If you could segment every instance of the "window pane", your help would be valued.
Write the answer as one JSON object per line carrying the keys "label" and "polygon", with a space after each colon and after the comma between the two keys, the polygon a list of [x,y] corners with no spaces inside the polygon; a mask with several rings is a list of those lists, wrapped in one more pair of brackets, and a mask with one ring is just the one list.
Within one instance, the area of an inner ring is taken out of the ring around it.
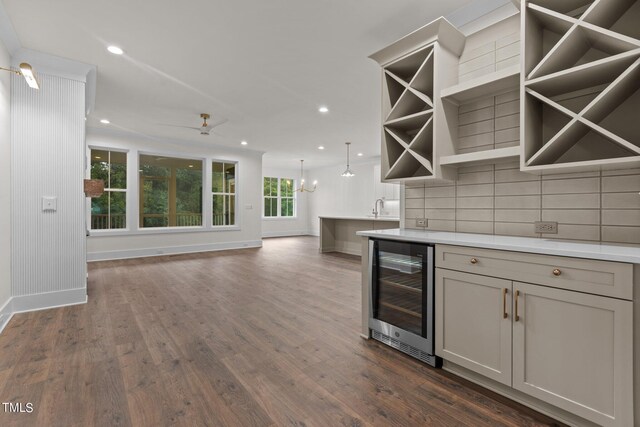
{"label": "window pane", "polygon": [[278,180],[277,178],[273,178],[271,179],[270,188],[270,195],[274,197],[277,197],[278,195]]}
{"label": "window pane", "polygon": [[108,183],[104,182],[109,188],[122,189],[126,189],[127,185],[127,154],[122,152],[115,152],[111,151],[110,154],[110,179]]}
{"label": "window pane", "polygon": [[167,227],[202,226],[202,181],[203,177],[201,160],[148,155],[140,155],[140,167],[142,178],[141,190],[140,223],[142,227]]}
{"label": "window pane", "polygon": [[212,211],[213,215],[213,220],[212,224],[215,226],[220,225],[224,225],[224,195],[213,195],[213,207]]}
{"label": "window pane", "polygon": [[187,168],[176,168],[176,226],[202,226],[202,173],[200,169],[201,162],[195,163],[187,165]]}
{"label": "window pane", "polygon": [[165,227],[169,225],[169,179],[144,179],[141,188],[142,192],[141,225],[143,227]]}
{"label": "window pane", "polygon": [[278,216],[277,209],[278,205],[277,200],[277,198],[272,198],[271,207],[271,215],[269,216]]}
{"label": "window pane", "polygon": [[280,187],[281,197],[292,197],[293,193],[293,180],[291,179],[286,178],[282,178],[280,183],[281,183]]}
{"label": "window pane", "polygon": [[108,192],[110,199],[110,229],[122,229],[126,228],[126,192]]}
{"label": "window pane", "polygon": [[234,225],[235,221],[235,196],[231,195],[227,196],[224,197],[227,197],[226,204],[226,224],[229,225]]}
{"label": "window pane", "polygon": [[90,172],[91,179],[100,179],[104,181],[106,188],[109,184],[109,152],[102,150],[91,150],[91,174]]}
{"label": "window pane", "polygon": [[225,164],[225,193],[235,193],[235,164]]}
{"label": "window pane", "polygon": [[267,177],[264,177],[263,184],[263,195],[266,196],[270,196],[270,182],[271,178]]}
{"label": "window pane", "polygon": [[104,192],[100,198],[91,198],[91,229],[96,230],[109,229],[109,192]]}
{"label": "window pane", "polygon": [[160,156],[140,155],[140,172],[143,176],[150,177],[169,177],[171,173],[170,164],[171,159],[164,157]]}
{"label": "window pane", "polygon": [[212,192],[223,192],[224,188],[223,185],[224,169],[223,171],[224,166],[223,163],[217,162],[212,162]]}
{"label": "window pane", "polygon": [[292,198],[283,198],[281,201],[281,216],[289,217],[293,216],[293,206],[294,202]]}

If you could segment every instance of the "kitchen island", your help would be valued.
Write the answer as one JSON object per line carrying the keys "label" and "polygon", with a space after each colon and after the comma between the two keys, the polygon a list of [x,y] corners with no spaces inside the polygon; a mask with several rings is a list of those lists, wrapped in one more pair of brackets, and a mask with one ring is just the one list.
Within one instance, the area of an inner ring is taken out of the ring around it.
{"label": "kitchen island", "polygon": [[397,228],[399,225],[399,217],[381,216],[376,217],[370,216],[319,216],[320,230],[320,252],[338,252],[361,256],[361,239],[355,233],[366,230],[380,230]]}

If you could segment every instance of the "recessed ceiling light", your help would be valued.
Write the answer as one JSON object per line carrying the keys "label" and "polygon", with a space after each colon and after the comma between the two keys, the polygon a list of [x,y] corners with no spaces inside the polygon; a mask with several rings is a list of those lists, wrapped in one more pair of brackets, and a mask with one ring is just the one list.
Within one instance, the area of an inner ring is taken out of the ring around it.
{"label": "recessed ceiling light", "polygon": [[107,50],[111,53],[117,55],[122,55],[124,52],[121,48],[117,46],[111,45],[112,46],[108,46]]}
{"label": "recessed ceiling light", "polygon": [[99,121],[103,124],[110,124],[110,121],[106,119],[102,119]]}
{"label": "recessed ceiling light", "polygon": [[357,156],[362,157],[363,155],[363,153],[357,153]]}
{"label": "recessed ceiling light", "polygon": [[328,113],[329,111],[328,107],[324,106],[320,106],[318,109],[319,112],[322,113]]}
{"label": "recessed ceiling light", "polygon": [[323,146],[318,146],[319,151],[320,150],[324,150],[326,148]]}
{"label": "recessed ceiling light", "polygon": [[241,145],[247,145],[248,143],[248,142],[243,140],[242,142],[241,140]]}

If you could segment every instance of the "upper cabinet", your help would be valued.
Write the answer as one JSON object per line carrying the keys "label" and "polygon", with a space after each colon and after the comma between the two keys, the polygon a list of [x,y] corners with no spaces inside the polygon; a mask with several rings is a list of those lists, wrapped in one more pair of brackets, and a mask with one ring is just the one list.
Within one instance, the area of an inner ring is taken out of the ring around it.
{"label": "upper cabinet", "polygon": [[442,17],[370,56],[382,66],[381,164],[383,181],[456,180],[458,166],[519,160],[522,171],[539,174],[636,167],[640,161],[640,76],[640,0],[512,0],[521,10],[513,9],[514,15],[466,36]]}
{"label": "upper cabinet", "polygon": [[523,155],[521,160],[522,170],[533,172],[548,170],[596,170],[600,168],[628,167],[640,163],[640,123],[638,116],[640,101],[640,1],[628,0],[534,0],[523,3],[521,14],[523,42],[522,97],[521,102]]}
{"label": "upper cabinet", "polygon": [[426,179],[451,179],[446,170],[442,170],[437,160],[442,153],[449,154],[451,150],[451,137],[443,124],[443,108],[439,93],[441,88],[451,84],[451,68],[457,65],[457,58],[460,54],[464,45],[464,36],[443,17],[414,32],[384,49],[369,56],[382,66],[382,181],[408,181]]}

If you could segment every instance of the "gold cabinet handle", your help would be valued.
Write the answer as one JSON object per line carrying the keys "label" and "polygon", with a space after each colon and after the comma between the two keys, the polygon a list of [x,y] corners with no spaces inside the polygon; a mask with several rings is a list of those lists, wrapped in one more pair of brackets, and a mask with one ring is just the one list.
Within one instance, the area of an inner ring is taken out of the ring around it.
{"label": "gold cabinet handle", "polygon": [[553,275],[556,276],[560,276],[561,274],[561,270],[557,268],[553,270]]}
{"label": "gold cabinet handle", "polygon": [[507,310],[507,296],[508,290],[507,288],[503,288],[502,294],[503,298],[503,318],[506,319],[507,319],[508,315]]}
{"label": "gold cabinet handle", "polygon": [[517,289],[515,292],[515,308],[514,319],[516,322],[520,320],[520,317],[518,311],[518,300],[520,293]]}
{"label": "gold cabinet handle", "polygon": [[470,259],[471,264],[477,264],[478,262],[479,261],[475,258],[471,258],[471,261]]}

